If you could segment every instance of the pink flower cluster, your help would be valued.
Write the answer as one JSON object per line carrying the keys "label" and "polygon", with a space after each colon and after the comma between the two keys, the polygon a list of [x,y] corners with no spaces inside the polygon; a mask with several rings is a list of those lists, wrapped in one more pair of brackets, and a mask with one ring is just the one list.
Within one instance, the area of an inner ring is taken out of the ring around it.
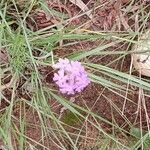
{"label": "pink flower cluster", "polygon": [[75,94],[77,92],[81,92],[90,82],[90,80],[89,80],[86,72],[84,68],[81,64],[80,62],[76,61],[71,61],[65,58],[66,59],[61,59],[60,57],[59,62],[52,66],[56,69],[58,69],[58,72],[56,73],[54,73],[54,75],[53,79],[58,86],[59,86],[59,90],[63,93],[70,94]]}

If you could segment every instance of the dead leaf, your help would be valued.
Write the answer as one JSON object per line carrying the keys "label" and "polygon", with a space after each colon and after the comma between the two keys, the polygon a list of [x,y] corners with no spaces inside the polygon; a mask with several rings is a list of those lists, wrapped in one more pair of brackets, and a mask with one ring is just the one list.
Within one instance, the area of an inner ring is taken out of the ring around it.
{"label": "dead leaf", "polygon": [[6,51],[7,50],[2,49],[1,51],[0,49],[0,60],[7,61],[8,61],[8,55]]}
{"label": "dead leaf", "polygon": [[[69,0],[70,2],[79,7],[83,12],[86,12],[86,14],[90,19],[92,19],[92,14],[91,14],[91,11],[89,11],[89,9],[82,0]],[[87,12],[86,11],[87,11]]]}

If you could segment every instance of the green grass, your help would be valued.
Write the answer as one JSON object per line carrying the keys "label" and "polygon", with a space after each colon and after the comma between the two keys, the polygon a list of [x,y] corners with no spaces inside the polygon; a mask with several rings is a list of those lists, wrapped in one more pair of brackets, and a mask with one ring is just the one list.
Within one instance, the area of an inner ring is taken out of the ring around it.
{"label": "green grass", "polygon": [[[112,99],[106,94],[102,92],[106,90],[124,99],[125,103],[129,102],[138,108],[139,104],[135,102],[127,95],[135,92],[134,88],[139,89],[143,89],[146,97],[150,97],[150,83],[149,79],[139,77],[132,74],[133,69],[124,72],[123,68],[116,69],[117,63],[124,63],[125,57],[130,57],[131,52],[133,54],[132,45],[138,43],[136,39],[143,33],[148,30],[145,26],[150,19],[150,12],[145,12],[150,4],[137,5],[139,8],[129,17],[133,18],[138,17],[138,21],[136,23],[137,29],[133,30],[134,28],[124,31],[95,31],[84,29],[84,25],[88,23],[87,21],[81,25],[71,27],[68,25],[70,21],[76,18],[82,17],[85,13],[82,12],[74,17],[70,18],[66,12],[64,13],[49,7],[43,0],[32,0],[30,4],[28,1],[6,0],[0,1],[0,50],[6,51],[8,57],[7,61],[0,60],[0,104],[3,107],[0,111],[0,140],[4,142],[0,146],[8,150],[20,150],[29,149],[34,150],[39,149],[48,150],[54,147],[63,150],[78,150],[81,146],[88,149],[113,150],[128,149],[134,150],[140,147],[147,150],[149,146],[148,132],[142,132],[142,123],[140,129],[134,128],[134,124],[124,115],[122,115],[122,108],[118,107]],[[90,79],[93,84],[101,87],[102,91],[97,91],[95,106],[102,97],[111,105],[112,120],[108,120],[93,110],[94,106],[90,108],[85,102],[89,100],[82,97],[82,92],[75,98],[84,103],[81,105],[60,94],[58,90],[54,87],[54,83],[45,84],[44,80],[46,75],[42,74],[40,69],[46,67],[52,66],[60,56],[75,60],[81,61],[87,70]],[[54,17],[59,17],[60,19],[58,23],[49,26],[41,29],[35,32],[27,28],[26,19],[34,9],[42,9]],[[123,126],[119,126],[113,115],[114,115],[113,109],[124,118],[124,126],[128,125],[131,131],[124,130]],[[76,45],[82,42],[97,42],[101,43],[93,48],[89,47],[86,48],[76,49]],[[101,59],[107,56],[111,58],[115,56],[112,61],[101,64],[93,62],[93,58]],[[121,8],[124,17],[126,14],[130,13],[134,0],[131,0],[127,6]],[[112,133],[108,132],[100,125],[104,123],[112,127]],[[105,6],[106,4],[102,5],[96,2],[94,8],[97,9]],[[59,118],[60,112],[60,108],[64,108],[63,118]],[[64,52],[58,54],[58,50],[63,48],[68,49]],[[6,95],[6,92],[11,92],[10,96]],[[7,102],[9,104],[4,107],[3,104]],[[19,95],[20,91],[25,95]],[[122,47],[126,44],[129,46]],[[116,66],[113,65],[115,62]]]}

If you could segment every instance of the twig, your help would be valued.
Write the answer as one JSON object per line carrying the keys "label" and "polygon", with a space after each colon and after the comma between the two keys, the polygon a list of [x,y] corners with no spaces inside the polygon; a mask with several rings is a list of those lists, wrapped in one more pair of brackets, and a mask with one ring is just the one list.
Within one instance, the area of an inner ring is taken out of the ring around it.
{"label": "twig", "polygon": [[11,87],[14,82],[14,80],[16,76],[15,74],[11,79],[10,82],[4,85],[0,85],[0,91],[2,91],[6,89]]}

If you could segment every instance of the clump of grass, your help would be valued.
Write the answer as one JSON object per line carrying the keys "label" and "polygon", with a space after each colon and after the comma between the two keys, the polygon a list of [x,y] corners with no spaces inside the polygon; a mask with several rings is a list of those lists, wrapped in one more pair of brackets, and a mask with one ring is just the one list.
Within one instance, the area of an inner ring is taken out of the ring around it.
{"label": "clump of grass", "polygon": [[132,137],[130,143],[130,147],[131,145],[132,149],[136,149],[141,148],[145,150],[149,150],[150,144],[150,142],[149,133],[143,130],[142,129],[142,132],[140,128],[131,128],[131,130],[130,131],[133,136]]}
{"label": "clump of grass", "polygon": [[[7,97],[2,89],[0,95],[0,102],[5,101],[9,102],[9,104],[0,116],[0,137],[3,141],[3,146],[10,150],[17,149],[51,149],[53,144],[55,148],[64,149],[79,149],[79,143],[85,139],[92,140],[87,137],[87,123],[92,127],[96,129],[98,136],[94,137],[98,139],[88,147],[85,148],[89,149],[99,147],[103,149],[115,149],[119,147],[119,149],[132,149],[143,146],[143,140],[148,134],[139,135],[137,142],[131,145],[127,135],[135,137],[136,135],[132,132],[126,131],[123,127],[118,125],[115,121],[111,121],[95,113],[93,109],[95,104],[97,105],[98,100],[102,98],[103,92],[101,91],[97,91],[99,96],[91,100],[96,102],[91,109],[85,103],[85,106],[81,106],[69,101],[65,96],[59,95],[59,92],[52,86],[43,82],[44,78],[39,69],[52,65],[56,59],[58,59],[57,51],[64,47],[70,46],[68,51],[61,57],[68,57],[73,60],[83,61],[85,66],[88,70],[91,81],[97,85],[101,86],[111,92],[118,95],[128,101],[133,101],[127,97],[128,92],[134,93],[134,89],[128,87],[129,85],[148,92],[144,97],[149,97],[150,81],[142,77],[138,77],[131,74],[132,70],[131,68],[128,72],[123,72],[110,65],[114,63],[120,63],[122,59],[126,56],[130,57],[131,50],[130,45],[139,43],[134,38],[140,33],[139,31],[144,30],[150,14],[145,11],[148,6],[143,5],[138,8],[142,8],[136,11],[135,15],[139,15],[139,30],[124,32],[107,32],[103,31],[101,32],[83,29],[83,25],[79,25],[73,29],[66,26],[73,18],[62,17],[59,22],[53,25],[34,32],[27,28],[26,19],[35,5],[40,8],[48,9],[47,5],[38,1],[32,1],[31,3],[24,1],[24,9],[18,11],[16,6],[21,4],[17,1],[12,0],[11,5],[14,5],[15,12],[17,15],[17,21],[8,15],[7,10],[10,5],[9,1],[2,0],[0,3],[0,20],[0,48],[5,48],[8,54],[9,61],[7,62],[0,60],[2,67],[0,71],[4,72],[3,74],[4,78],[0,77],[2,87],[6,86],[5,85],[4,79],[7,74],[7,67],[10,66],[9,68],[10,76],[14,77],[11,87],[4,87],[11,92],[11,97]],[[97,41],[101,41],[99,45],[92,49],[86,50],[83,48],[76,53],[76,44],[82,43],[82,41],[91,42]],[[93,63],[91,58],[96,56],[101,59],[107,56],[111,57],[113,55],[118,56],[111,63],[103,65],[97,63]],[[123,115],[121,108],[117,107],[113,100],[104,95],[106,99],[119,114],[122,114],[122,118],[124,119],[124,124],[128,124],[130,129],[132,127],[132,123]],[[57,111],[60,105],[66,108],[68,112],[64,117],[62,121],[56,117],[60,114]],[[24,92],[33,93],[30,100],[18,95],[19,88]],[[105,123],[113,128],[113,133],[108,133],[101,127],[101,123]],[[77,133],[71,133],[64,127],[64,123],[76,129]],[[63,12],[58,13],[55,10],[49,9],[51,15],[59,17],[63,16]],[[133,3],[132,2],[123,9],[124,15],[129,12]],[[19,116],[14,115],[14,107],[20,105]],[[129,46],[125,49],[115,47],[118,43],[122,45],[126,44]],[[29,128],[39,132],[38,136],[32,136],[35,132],[28,133]],[[19,73],[24,80],[24,82],[18,88],[18,82],[20,79]],[[84,102],[88,99],[82,99],[82,92],[79,100]],[[13,29],[12,25],[15,21],[17,28]],[[74,19],[81,17],[85,14],[75,16]],[[23,75],[28,69],[29,71],[28,75]],[[123,140],[119,140],[118,135],[119,133]],[[82,127],[75,127],[79,123]],[[70,49],[75,49],[74,51],[70,53]],[[56,100],[52,105],[51,100]],[[114,51],[108,51],[109,47]],[[35,57],[34,53],[39,53]],[[133,14],[133,17],[138,17]],[[30,113],[27,112],[32,112],[32,116]],[[138,107],[138,104],[134,105]]]}
{"label": "clump of grass", "polygon": [[10,64],[12,67],[15,73],[16,72],[22,72],[24,68],[28,65],[29,56],[27,48],[25,45],[25,40],[23,36],[19,33],[13,36],[15,37],[12,39],[8,39],[11,40],[9,44],[10,44],[9,48],[8,49],[10,60]]}

